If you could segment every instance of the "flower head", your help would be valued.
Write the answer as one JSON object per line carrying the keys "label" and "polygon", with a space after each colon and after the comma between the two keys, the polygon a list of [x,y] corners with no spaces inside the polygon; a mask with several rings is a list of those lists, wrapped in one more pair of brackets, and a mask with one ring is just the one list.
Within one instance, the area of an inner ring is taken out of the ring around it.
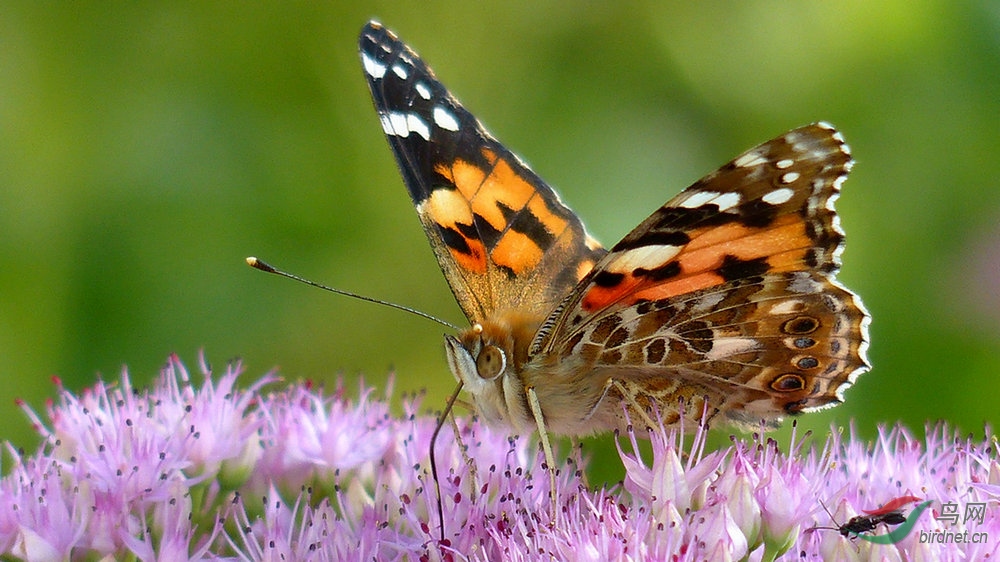
{"label": "flower head", "polygon": [[[560,469],[552,491],[541,456],[530,437],[514,438],[464,417],[443,430],[436,446],[444,521],[438,521],[436,489],[429,473],[430,436],[438,420],[419,413],[419,398],[403,400],[401,416],[363,383],[355,394],[340,384],[329,393],[308,384],[278,385],[279,379],[268,374],[241,390],[237,365],[214,378],[205,364],[196,383],[174,356],[151,389],[138,390],[124,372],[115,385],[101,382],[78,396],[61,387],[44,420],[24,407],[45,442],[30,456],[6,447],[13,462],[0,484],[0,553],[27,560],[114,558],[199,560],[222,559],[532,560],[536,559],[623,560],[860,559],[978,559],[996,554],[1000,533],[1000,464],[990,439],[959,438],[944,425],[931,427],[920,441],[903,427],[883,428],[873,443],[862,442],[853,427],[845,436],[834,430],[820,450],[795,439],[785,450],[759,433],[716,451],[705,451],[705,427],[694,432],[650,431],[651,459],[640,456],[635,434],[618,436],[619,454],[628,475],[621,485],[589,490],[575,470]],[[873,544],[864,537],[886,535],[893,525],[881,524],[862,538],[840,533],[844,524],[895,499],[911,496],[932,499],[934,508],[915,521],[909,534],[892,544]],[[925,539],[938,530],[975,533],[990,540],[945,544]],[[955,505],[965,509],[954,521],[939,519]],[[552,492],[559,510],[551,513]]]}

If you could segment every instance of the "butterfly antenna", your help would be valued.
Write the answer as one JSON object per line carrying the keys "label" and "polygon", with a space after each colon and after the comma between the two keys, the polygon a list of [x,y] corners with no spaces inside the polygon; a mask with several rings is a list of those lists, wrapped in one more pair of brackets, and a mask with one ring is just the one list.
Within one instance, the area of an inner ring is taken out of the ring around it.
{"label": "butterfly antenna", "polygon": [[445,407],[438,420],[430,441],[430,459],[431,473],[435,484],[437,500],[437,508],[439,517],[441,542],[444,543],[445,539],[445,526],[443,512],[443,505],[437,469],[435,451],[435,446],[437,438],[449,415],[463,387],[463,383],[460,381],[448,400]]}
{"label": "butterfly antenna", "polygon": [[334,293],[381,305],[396,309],[422,317],[440,324],[456,331],[460,330],[458,327],[448,322],[418,310],[394,303],[330,287],[299,276],[291,273],[280,270],[261,260],[255,257],[246,257],[247,264],[256,269],[284,277],[321,289]]}

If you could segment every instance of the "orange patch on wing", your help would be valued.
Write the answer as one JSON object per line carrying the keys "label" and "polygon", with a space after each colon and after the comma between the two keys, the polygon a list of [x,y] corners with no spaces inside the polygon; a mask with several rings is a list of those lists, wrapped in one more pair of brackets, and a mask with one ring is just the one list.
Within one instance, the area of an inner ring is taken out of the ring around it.
{"label": "orange patch on wing", "polygon": [[[540,263],[546,250],[542,247],[542,241],[536,240],[527,234],[507,228],[508,224],[494,225],[495,228],[506,230],[489,254],[495,263],[508,267],[516,274],[521,274],[534,268]],[[552,213],[542,198],[533,196],[528,202],[526,212],[531,213],[545,228],[548,233],[554,238],[562,234],[568,225],[567,221]]]}
{"label": "orange patch on wing", "polygon": [[768,257],[768,263],[772,272],[779,272],[800,271],[805,269],[805,250],[796,248],[788,251],[772,255]]}
{"label": "orange patch on wing", "polygon": [[440,165],[435,170],[453,183],[457,190],[469,203],[473,212],[484,219],[497,230],[503,230],[506,225],[504,214],[499,208],[498,203],[515,211],[522,209],[536,192],[535,188],[516,173],[505,160],[498,159],[492,151],[483,150],[483,156],[492,165],[492,169],[484,169],[464,160],[456,160],[448,166]]}
{"label": "orange patch on wing", "polygon": [[478,274],[485,274],[487,267],[486,253],[485,248],[481,241],[465,238],[470,250],[469,254],[449,248],[450,253],[457,263],[465,270],[471,271]]}
{"label": "orange patch on wing", "polygon": [[[471,201],[478,191],[487,175],[488,171],[464,160],[459,159],[447,164],[440,164],[435,167],[436,171],[451,182],[467,201]],[[485,151],[483,153],[491,165],[495,164],[496,158],[492,153]]]}
{"label": "orange patch on wing", "polygon": [[583,279],[593,268],[597,264],[592,260],[583,260],[577,267],[577,275],[576,279],[579,281]]}
{"label": "orange patch on wing", "polygon": [[560,236],[568,226],[568,220],[553,213],[545,200],[540,197],[533,197],[528,204],[528,208],[530,211],[553,237],[556,238]]}
{"label": "orange patch on wing", "polygon": [[[555,239],[568,227],[568,222],[552,212],[543,198],[538,196],[536,188],[516,171],[507,160],[498,158],[494,152],[483,149],[482,156],[493,167],[486,169],[464,160],[457,160],[448,165],[439,165],[435,170],[455,186],[456,191],[446,191],[452,195],[439,206],[440,215],[433,215],[440,224],[446,224],[449,217],[462,217],[449,221],[472,225],[474,215],[489,223],[492,227],[503,234],[490,251],[490,257],[495,263],[510,268],[516,275],[530,270],[539,264],[544,254],[540,242],[523,233],[508,230],[507,216],[512,212],[516,213],[526,210],[534,216]],[[459,254],[452,250],[457,259],[468,261],[470,256],[459,258]],[[481,247],[481,241],[466,240],[472,246],[474,241]],[[485,270],[485,258],[480,266]]]}
{"label": "orange patch on wing", "polygon": [[491,252],[491,257],[496,264],[508,267],[515,273],[519,275],[534,268],[542,260],[543,252],[539,246],[526,235],[518,232],[508,231],[499,240]]}
{"label": "orange patch on wing", "polygon": [[613,287],[605,287],[595,286],[591,288],[581,302],[581,308],[586,311],[593,312],[607,307],[614,303],[620,302],[627,306],[642,300],[660,300],[669,298],[718,285],[724,282],[723,278],[714,272],[708,271],[687,275],[682,275],[666,282],[651,283],[645,282],[631,275],[627,275],[622,282]]}
{"label": "orange patch on wing", "polygon": [[722,284],[724,280],[721,276],[713,272],[702,272],[697,274],[681,277],[672,281],[656,284],[644,289],[637,290],[626,302],[632,304],[640,300],[661,300]]}
{"label": "orange patch on wing", "polygon": [[583,310],[589,312],[593,312],[604,308],[632,293],[640,286],[641,282],[635,277],[630,274],[626,274],[620,282],[613,286],[603,286],[595,285],[589,288],[586,294],[581,301],[580,305]]}
{"label": "orange patch on wing", "polygon": [[793,248],[809,247],[813,244],[805,233],[805,222],[797,215],[786,215],[776,219],[772,224],[765,228],[746,227],[737,223],[696,230],[691,233],[692,240],[684,248],[679,257],[701,252],[732,255],[741,259],[752,259],[767,256]]}
{"label": "orange patch on wing", "polygon": [[[786,268],[781,271],[795,269],[789,266],[802,261],[805,251],[813,245],[811,241],[805,233],[805,222],[794,216],[786,216],[778,219],[766,229],[751,228],[736,224],[726,225],[706,230],[702,233],[695,233],[691,242],[675,257],[681,265],[683,276],[713,270],[721,266],[726,256],[732,256],[741,260],[750,260],[766,257],[771,265],[776,266],[780,264]],[[772,261],[771,258],[779,255],[780,259]]]}
{"label": "orange patch on wing", "polygon": [[506,219],[504,213],[500,210],[499,204],[515,211],[522,209],[535,193],[534,187],[515,174],[507,162],[500,160],[475,194],[471,200],[475,212],[484,218],[495,228],[502,230],[506,225]]}
{"label": "orange patch on wing", "polygon": [[641,300],[661,300],[723,284],[725,280],[717,271],[728,255],[741,260],[767,259],[770,272],[782,272],[803,270],[806,251],[814,245],[806,234],[804,222],[798,216],[783,216],[766,228],[751,228],[736,223],[710,228],[693,234],[692,239],[674,259],[681,266],[679,275],[655,283],[627,273],[619,283],[611,287],[595,286],[590,288],[581,303],[583,310],[592,312],[618,302],[630,305]]}
{"label": "orange patch on wing", "polygon": [[458,192],[447,189],[436,189],[430,193],[430,197],[417,208],[419,213],[428,217],[442,229],[450,230],[454,235],[462,237],[468,248],[468,252],[461,251],[442,243],[449,251],[453,258],[462,269],[480,274],[485,274],[487,266],[486,250],[482,241],[476,238],[470,238],[461,234],[462,230],[458,225],[463,225],[466,231],[473,223],[473,214],[468,201]]}

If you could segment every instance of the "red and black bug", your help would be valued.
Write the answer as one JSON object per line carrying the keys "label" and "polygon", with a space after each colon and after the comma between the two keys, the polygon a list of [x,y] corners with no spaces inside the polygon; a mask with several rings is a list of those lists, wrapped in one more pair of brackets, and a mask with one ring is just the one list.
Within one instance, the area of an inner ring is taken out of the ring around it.
{"label": "red and black bug", "polygon": [[824,503],[820,502],[824,509],[837,526],[833,527],[816,526],[809,529],[809,531],[823,529],[835,530],[845,537],[873,531],[881,524],[888,526],[901,524],[905,522],[906,518],[902,511],[905,506],[922,499],[914,496],[901,496],[890,501],[875,510],[861,510],[865,514],[852,517],[844,524],[838,524]]}

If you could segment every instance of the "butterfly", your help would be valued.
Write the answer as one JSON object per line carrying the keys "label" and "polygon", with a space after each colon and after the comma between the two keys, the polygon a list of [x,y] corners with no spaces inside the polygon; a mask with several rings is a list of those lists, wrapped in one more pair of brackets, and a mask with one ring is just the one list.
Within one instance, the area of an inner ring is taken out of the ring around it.
{"label": "butterfly", "polygon": [[551,464],[548,433],[572,437],[627,428],[633,419],[669,427],[684,420],[723,419],[746,425],[840,404],[845,390],[870,367],[866,358],[869,317],[859,298],[836,281],[844,237],[833,205],[853,161],[842,136],[829,124],[818,123],[798,128],[749,150],[676,195],[608,250],[598,244],[552,188],[500,142],[454,97],[416,53],[378,22],[369,22],[358,39],[362,65],[380,121],[437,261],[471,327],[445,339],[447,363],[483,420],[526,434],[537,430]]}

